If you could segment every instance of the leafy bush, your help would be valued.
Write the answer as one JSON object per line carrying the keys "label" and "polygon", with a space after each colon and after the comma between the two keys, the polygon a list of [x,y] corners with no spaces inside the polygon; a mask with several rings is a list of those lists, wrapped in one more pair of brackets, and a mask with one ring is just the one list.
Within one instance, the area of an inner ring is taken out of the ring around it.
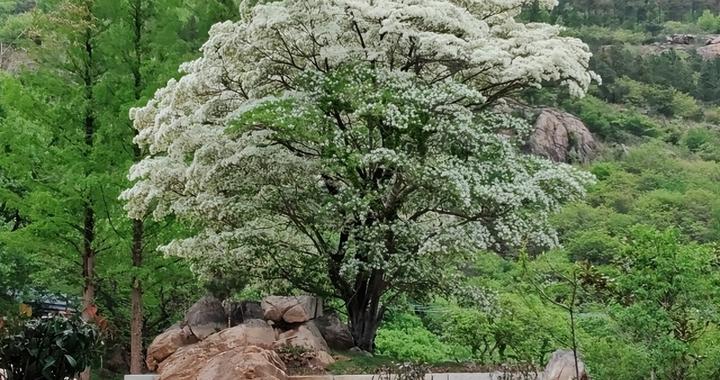
{"label": "leafy bush", "polygon": [[93,326],[86,323],[77,317],[70,318],[59,316],[50,316],[27,321],[18,332],[9,334],[0,338],[0,368],[6,369],[8,380],[42,379],[53,380],[71,378],[90,366],[99,355],[100,337],[98,330]]}
{"label": "leafy bush", "polygon": [[698,27],[707,32],[716,33],[720,32],[720,16],[716,16],[711,10],[705,10],[699,18],[698,17],[697,23]]}
{"label": "leafy bush", "polygon": [[446,361],[467,359],[469,355],[468,350],[461,347],[453,346],[443,343],[438,336],[429,331],[423,324],[421,319],[412,313],[402,313],[391,316],[379,330],[376,339],[377,352],[381,355],[385,355],[398,360],[409,360],[417,362],[434,363],[446,362]]}
{"label": "leafy bush", "polygon": [[589,96],[568,105],[568,108],[578,116],[582,121],[586,123],[589,129],[594,133],[605,139],[613,141],[622,141],[627,134],[638,136],[659,136],[660,126],[648,117],[632,110],[619,110],[597,98]]}
{"label": "leafy bush", "polygon": [[703,148],[709,144],[718,142],[718,135],[705,128],[692,128],[687,131],[683,139],[684,145],[692,152],[700,152]]}
{"label": "leafy bush", "polygon": [[583,26],[571,29],[567,33],[580,39],[592,46],[601,46],[608,45],[623,44],[640,45],[649,38],[649,34],[642,32],[625,29],[613,29],[594,25],[592,26]]}

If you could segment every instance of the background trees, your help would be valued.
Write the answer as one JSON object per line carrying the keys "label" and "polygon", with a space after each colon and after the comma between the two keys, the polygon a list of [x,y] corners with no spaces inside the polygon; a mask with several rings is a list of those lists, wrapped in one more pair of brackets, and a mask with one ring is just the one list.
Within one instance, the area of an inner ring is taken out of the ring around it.
{"label": "background trees", "polygon": [[[139,224],[127,218],[117,197],[121,189],[127,186],[126,173],[135,156],[131,124],[127,116],[129,108],[140,103],[177,72],[177,64],[191,57],[206,37],[210,25],[236,12],[236,5],[216,2],[146,1],[77,1],[44,2],[36,7],[33,2],[10,1],[3,4],[2,43],[22,55],[13,56],[13,72],[0,73],[1,93],[0,139],[4,150],[0,165],[2,218],[0,244],[4,277],[9,280],[1,295],[15,301],[30,302],[42,294],[64,295],[74,302],[79,289],[85,288],[85,303],[97,304],[101,313],[110,323],[112,336],[107,345],[108,355],[120,356],[118,372],[122,372],[130,340],[130,322],[133,321],[133,370],[137,372],[142,354],[138,338],[147,338],[175,321],[177,314],[196,297],[198,287],[184,265],[154,253],[154,248],[164,235],[177,233],[181,228],[171,223],[150,224],[139,233]],[[130,309],[131,289],[135,295],[134,310]],[[139,294],[144,297],[144,314],[140,301]],[[142,253],[150,253],[141,264]]]}

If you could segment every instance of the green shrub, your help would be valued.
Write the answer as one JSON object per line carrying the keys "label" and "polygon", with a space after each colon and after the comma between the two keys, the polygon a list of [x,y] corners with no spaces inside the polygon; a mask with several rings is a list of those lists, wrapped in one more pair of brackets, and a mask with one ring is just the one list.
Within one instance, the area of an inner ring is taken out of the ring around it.
{"label": "green shrub", "polygon": [[715,15],[711,10],[705,10],[699,18],[698,17],[697,23],[698,27],[707,32],[716,33],[720,32],[720,17]]}
{"label": "green shrub", "polygon": [[96,328],[86,323],[77,317],[69,318],[58,316],[50,316],[27,321],[18,332],[7,335],[0,339],[0,368],[6,369],[8,380],[43,379],[51,380],[72,378],[93,364],[99,356],[100,337]]}
{"label": "green shrub", "polygon": [[702,150],[707,144],[713,143],[717,143],[718,141],[717,135],[713,133],[706,128],[692,128],[687,131],[683,139],[683,144],[692,152],[698,152]]}
{"label": "green shrub", "polygon": [[626,135],[643,136],[659,136],[660,126],[648,117],[632,110],[619,110],[613,107],[599,99],[591,96],[588,96],[584,98],[568,105],[569,110],[577,115],[588,127],[592,132],[607,140],[616,141],[624,141]]}
{"label": "green shrub", "polygon": [[674,90],[671,105],[671,114],[685,119],[696,120],[700,120],[704,117],[703,110],[695,98],[685,93]]}
{"label": "green shrub", "polygon": [[602,46],[620,44],[640,45],[651,36],[647,33],[625,29],[609,28],[595,25],[589,26],[586,25],[568,30],[568,34],[581,39],[592,46]]}
{"label": "green shrub", "polygon": [[407,313],[399,313],[390,317],[379,330],[375,341],[378,354],[388,356],[394,359],[430,363],[438,363],[466,359],[470,356],[468,350],[457,346],[452,346],[442,342],[439,337],[427,329],[420,318],[413,314]]}

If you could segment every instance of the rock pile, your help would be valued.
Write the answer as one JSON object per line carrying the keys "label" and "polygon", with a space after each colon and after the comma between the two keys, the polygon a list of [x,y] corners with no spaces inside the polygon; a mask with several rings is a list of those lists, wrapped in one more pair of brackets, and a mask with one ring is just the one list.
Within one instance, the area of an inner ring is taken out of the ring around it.
{"label": "rock pile", "polygon": [[674,34],[666,37],[666,42],[672,44],[679,44],[686,45],[690,44],[694,42],[696,38],[694,35],[688,34]]}
{"label": "rock pile", "polygon": [[273,296],[263,299],[262,303],[248,302],[223,304],[215,298],[205,297],[193,305],[188,311],[183,322],[172,327],[155,338],[148,350],[146,362],[149,369],[158,373],[161,380],[207,380],[253,378],[285,380],[287,368],[277,351],[285,352],[289,349],[300,352],[310,366],[317,368],[325,368],[336,360],[329,354],[330,349],[346,349],[353,346],[349,329],[334,315],[324,315],[321,299],[309,296],[287,297]]}

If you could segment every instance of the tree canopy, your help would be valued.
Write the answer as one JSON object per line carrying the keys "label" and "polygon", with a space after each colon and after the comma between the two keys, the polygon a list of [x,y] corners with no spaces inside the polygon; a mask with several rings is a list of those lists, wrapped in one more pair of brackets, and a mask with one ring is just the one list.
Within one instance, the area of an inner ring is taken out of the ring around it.
{"label": "tree canopy", "polygon": [[461,259],[478,250],[504,251],[525,244],[552,246],[557,242],[546,218],[565,202],[580,197],[592,177],[571,167],[518,153],[517,142],[530,129],[523,121],[491,110],[496,102],[520,90],[549,81],[561,82],[573,95],[582,95],[595,75],[587,69],[590,55],[586,46],[577,39],[559,36],[559,28],[542,24],[525,25],[515,21],[521,1],[422,1],[416,2],[284,1],[254,6],[241,21],[214,25],[200,59],[182,65],[185,76],[169,83],[144,107],[131,111],[138,143],[151,154],[130,171],[136,185],[122,194],[132,217],[176,215],[195,222],[198,233],[187,239],[173,240],[163,251],[191,259],[199,269],[214,273],[236,270],[259,273],[265,279],[285,278],[302,289],[340,298],[345,302],[357,345],[371,351],[375,332],[385,310],[384,301],[408,293],[417,294],[448,283]]}

